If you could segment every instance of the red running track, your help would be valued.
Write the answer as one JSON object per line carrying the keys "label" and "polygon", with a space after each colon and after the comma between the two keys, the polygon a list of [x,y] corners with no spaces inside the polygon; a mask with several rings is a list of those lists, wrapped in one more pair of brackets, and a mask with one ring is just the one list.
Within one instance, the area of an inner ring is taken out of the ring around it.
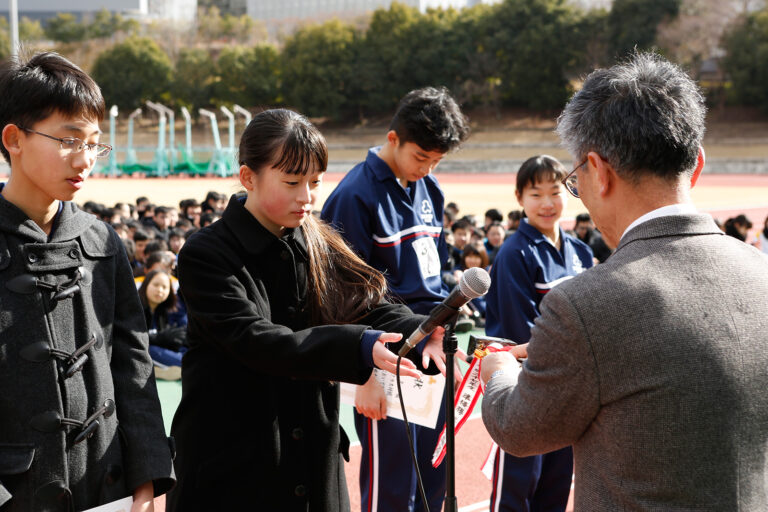
{"label": "red running track", "polygon": [[[479,409],[475,409],[475,416],[466,422],[456,437],[456,495],[459,508],[459,512],[484,512],[488,510],[488,503],[490,496],[491,484],[481,471],[492,442],[479,416]],[[360,460],[362,449],[359,444],[350,449],[350,462],[345,465],[346,476],[350,497],[353,512],[360,512],[360,497],[358,480]],[[573,510],[571,505],[568,510]]]}

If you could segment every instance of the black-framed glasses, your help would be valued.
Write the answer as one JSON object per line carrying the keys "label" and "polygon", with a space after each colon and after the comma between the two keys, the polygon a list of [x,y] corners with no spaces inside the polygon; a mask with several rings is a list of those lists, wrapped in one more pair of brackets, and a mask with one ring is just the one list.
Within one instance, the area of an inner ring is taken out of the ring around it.
{"label": "black-framed glasses", "polygon": [[93,154],[98,158],[103,158],[109,155],[112,150],[110,145],[99,143],[88,143],[76,137],[65,137],[61,138],[52,136],[38,131],[23,127],[18,127],[29,133],[33,133],[59,142],[60,148],[68,154],[78,153],[85,150]]}
{"label": "black-framed glasses", "polygon": [[561,182],[565,186],[569,193],[575,197],[575,198],[579,198],[578,189],[578,181],[576,173],[577,170],[588,162],[588,159],[585,159],[570,172]]}

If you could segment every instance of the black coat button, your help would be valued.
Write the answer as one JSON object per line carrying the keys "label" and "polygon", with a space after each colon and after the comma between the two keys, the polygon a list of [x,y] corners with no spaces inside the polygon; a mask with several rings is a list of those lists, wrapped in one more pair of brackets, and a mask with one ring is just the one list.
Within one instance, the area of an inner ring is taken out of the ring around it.
{"label": "black coat button", "polygon": [[51,357],[50,347],[47,342],[40,341],[23,347],[19,352],[21,358],[27,361],[39,363],[48,361]]}
{"label": "black coat button", "polygon": [[21,274],[7,281],[6,282],[6,288],[16,293],[25,294],[30,294],[36,292],[38,281],[33,274]]}
{"label": "black coat button", "polygon": [[297,440],[302,440],[304,437],[304,432],[302,428],[294,428],[291,433],[293,439],[299,441]]}
{"label": "black coat button", "polygon": [[73,363],[67,366],[64,370],[64,378],[66,379],[70,378],[83,369],[83,367],[89,358],[88,354],[81,354]]}
{"label": "black coat button", "polygon": [[38,261],[38,257],[37,255],[33,253],[29,253],[27,257],[29,262],[31,263],[35,263]]}
{"label": "black coat button", "polygon": [[109,465],[105,474],[104,483],[108,485],[112,485],[118,482],[122,478],[123,472],[121,465]]}
{"label": "black coat button", "polygon": [[68,509],[68,507],[61,505],[68,504],[71,508],[71,492],[64,482],[60,480],[56,480],[48,483],[37,489],[35,493],[35,502],[42,505],[44,510],[54,510]]}
{"label": "black coat button", "polygon": [[100,427],[100,423],[98,420],[94,420],[89,424],[81,430],[81,431],[75,438],[73,442],[75,444],[79,444],[79,443],[91,438],[94,434],[96,430]]}
{"label": "black coat button", "polygon": [[56,411],[51,410],[38,414],[30,419],[30,426],[35,430],[45,433],[56,432],[61,426],[61,415]]}
{"label": "black coat button", "polygon": [[303,485],[299,485],[297,486],[296,486],[294,491],[296,496],[301,497],[305,496],[307,492],[307,488]]}
{"label": "black coat button", "polygon": [[74,259],[78,259],[79,255],[79,251],[78,250],[73,248],[68,253],[70,258]]}

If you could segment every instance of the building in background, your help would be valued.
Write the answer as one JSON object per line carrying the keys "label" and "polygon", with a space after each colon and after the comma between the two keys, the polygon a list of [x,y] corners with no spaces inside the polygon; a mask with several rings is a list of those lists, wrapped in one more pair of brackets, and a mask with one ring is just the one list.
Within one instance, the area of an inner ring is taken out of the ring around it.
{"label": "building in background", "polygon": [[[266,22],[312,20],[321,21],[335,17],[341,19],[348,19],[363,15],[380,8],[388,8],[393,0],[246,0],[247,14],[256,19]],[[402,4],[418,8],[421,13],[430,8],[447,8],[451,7],[459,9],[483,3],[487,4],[496,3],[501,0],[399,0]],[[218,3],[234,3],[238,0],[222,0]]]}
{"label": "building in background", "polygon": [[195,21],[197,13],[198,0],[143,0],[148,3],[147,10],[147,14],[149,19],[165,20],[183,23],[191,23]]}
{"label": "building in background", "polygon": [[[129,17],[141,20],[150,19],[160,19],[172,21],[189,23],[195,20],[197,8],[197,0],[68,0],[59,4],[46,0],[23,0],[18,3],[19,17],[26,17],[33,20],[39,20],[44,24],[47,19],[54,17],[60,13],[70,13],[81,19],[103,9]],[[0,2],[0,15],[8,17],[8,2]]]}
{"label": "building in background", "polygon": [[220,12],[222,14],[228,14],[236,16],[240,16],[247,13],[247,0],[198,0],[198,6],[203,9],[208,9],[215,6]]}
{"label": "building in background", "polygon": [[570,0],[570,4],[571,3],[584,9],[598,9],[596,8],[610,9],[612,4],[613,0]]}

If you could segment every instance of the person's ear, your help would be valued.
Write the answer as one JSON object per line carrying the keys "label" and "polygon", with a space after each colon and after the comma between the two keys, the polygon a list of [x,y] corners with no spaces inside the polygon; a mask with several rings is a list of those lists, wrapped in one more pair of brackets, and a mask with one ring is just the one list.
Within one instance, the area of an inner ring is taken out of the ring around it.
{"label": "person's ear", "polygon": [[618,178],[615,171],[611,165],[599,155],[594,152],[589,152],[587,156],[590,167],[594,170],[594,177],[592,181],[598,195],[603,197],[610,193]]}
{"label": "person's ear", "polygon": [[699,145],[699,151],[697,159],[697,165],[691,178],[691,189],[695,186],[702,172],[705,165],[705,153],[703,147]]}
{"label": "person's ear", "polygon": [[21,131],[15,124],[7,124],[2,131],[2,142],[8,153],[15,156],[20,153],[21,149],[20,139]]}
{"label": "person's ear", "polygon": [[397,134],[394,130],[389,130],[387,133],[387,140],[390,145],[394,148],[396,148],[399,144],[399,138]]}
{"label": "person's ear", "polygon": [[255,186],[254,180],[255,178],[255,174],[251,168],[246,165],[241,165],[239,171],[239,176],[240,182],[245,189],[249,191],[254,190]]}

